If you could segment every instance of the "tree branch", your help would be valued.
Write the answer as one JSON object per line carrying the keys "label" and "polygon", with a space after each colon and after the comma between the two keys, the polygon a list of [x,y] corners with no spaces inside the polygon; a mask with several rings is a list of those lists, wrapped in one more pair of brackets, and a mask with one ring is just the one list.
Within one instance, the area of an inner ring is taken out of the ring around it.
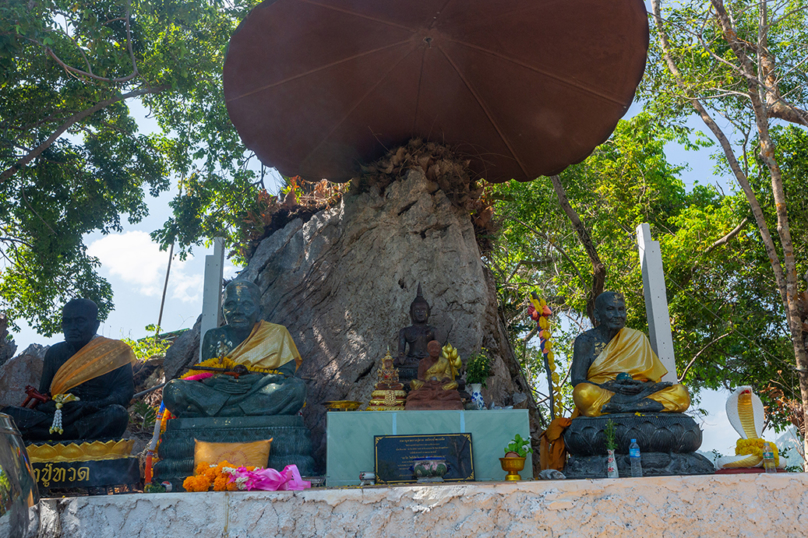
{"label": "tree branch", "polygon": [[552,246],[570,263],[580,279],[583,286],[586,287],[588,283],[575,263],[562,247],[557,242],[553,241],[544,233],[524,222],[514,217],[506,217],[520,224],[537,235],[542,237]]}
{"label": "tree branch", "polygon": [[606,270],[598,255],[596,248],[586,228],[580,219],[577,213],[570,204],[565,190],[558,175],[552,175],[550,178],[559,201],[559,203],[567,216],[576,232],[581,243],[588,256],[593,268],[593,275],[590,296],[587,302],[587,313],[594,325],[594,302],[598,295],[602,294],[605,283]]}
{"label": "tree branch", "polygon": [[730,331],[716,338],[707,344],[700,350],[697,352],[688,364],[683,371],[682,375],[679,377],[678,382],[680,383],[684,380],[687,373],[689,369],[695,362],[699,356],[713,344],[726,337],[733,333],[735,331]]}
{"label": "tree branch", "polygon": [[740,224],[735,228],[723,237],[717,240],[709,247],[705,251],[705,255],[718,247],[728,243],[731,240],[739,233],[746,224],[748,222],[748,218],[744,218]]}
{"label": "tree branch", "polygon": [[144,88],[137,90],[101,101],[95,105],[77,113],[69,118],[49,137],[30,152],[4,171],[0,176],[0,185],[14,175],[17,171],[21,169],[47,149],[66,131],[76,123],[98,111],[116,102],[122,101],[131,98],[154,93],[160,93],[170,87],[166,85],[148,88]]}
{"label": "tree branch", "polygon": [[741,187],[751,208],[774,273],[783,304],[787,306],[787,297],[786,280],[780,260],[759,202],[733,151],[730,141],[714,120],[698,98],[690,95],[680,71],[673,60],[667,35],[664,27],[660,9],[660,0],[651,0],[652,11],[664,59],[671,74],[676,84],[691,103],[704,122],[713,133],[723,150],[733,174]]}

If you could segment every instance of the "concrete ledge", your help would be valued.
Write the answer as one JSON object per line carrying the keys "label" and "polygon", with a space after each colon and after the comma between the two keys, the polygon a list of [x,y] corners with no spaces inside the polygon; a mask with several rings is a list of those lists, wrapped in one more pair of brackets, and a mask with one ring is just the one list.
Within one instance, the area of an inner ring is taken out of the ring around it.
{"label": "concrete ledge", "polygon": [[29,536],[84,538],[114,538],[184,536],[198,538],[286,536],[381,536],[400,537],[587,536],[707,536],[804,537],[808,526],[808,473],[775,475],[727,475],[628,479],[474,484],[384,488],[310,490],[303,492],[174,493],[45,499],[41,502],[39,529]]}

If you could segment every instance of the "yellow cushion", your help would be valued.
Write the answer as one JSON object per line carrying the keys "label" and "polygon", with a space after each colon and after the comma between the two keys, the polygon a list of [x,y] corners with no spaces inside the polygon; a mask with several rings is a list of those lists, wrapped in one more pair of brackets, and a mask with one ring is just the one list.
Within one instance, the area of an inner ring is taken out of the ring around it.
{"label": "yellow cushion", "polygon": [[226,460],[236,466],[245,466],[266,467],[270,450],[272,439],[262,440],[246,443],[217,443],[195,440],[194,463],[195,467],[202,462],[217,464]]}

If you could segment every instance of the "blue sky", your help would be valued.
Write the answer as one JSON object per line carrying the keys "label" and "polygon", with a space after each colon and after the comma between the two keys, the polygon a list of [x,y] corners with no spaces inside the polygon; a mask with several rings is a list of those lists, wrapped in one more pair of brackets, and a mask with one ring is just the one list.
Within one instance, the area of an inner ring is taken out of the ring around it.
{"label": "blue sky", "polygon": [[[156,198],[148,197],[149,215],[137,225],[126,225],[123,233],[104,236],[100,233],[90,234],[85,238],[89,253],[101,260],[100,274],[108,280],[113,288],[115,309],[101,326],[100,333],[111,338],[127,337],[137,339],[148,335],[144,326],[157,322],[169,252],[159,250],[148,234],[162,225],[170,215],[169,203],[177,190],[173,188]],[[172,264],[168,290],[162,324],[164,331],[170,331],[192,327],[202,308],[202,288],[205,254],[212,254],[212,248],[196,247],[186,261],[180,261],[176,256]],[[699,417],[704,431],[704,440],[701,450],[707,452],[714,449],[725,454],[732,454],[738,436],[727,420],[724,405],[729,393],[725,391],[702,391],[700,407],[709,411],[707,416]],[[714,176],[714,163],[710,158],[711,149],[696,151],[687,151],[677,144],[671,143],[664,149],[671,164],[687,164],[689,169],[680,174],[688,190],[697,182],[701,184],[718,183],[727,193],[733,189],[734,178]],[[21,331],[13,335],[20,352],[31,343],[52,344],[62,340],[60,335],[48,339],[38,335],[24,323],[20,323]],[[131,110],[142,132],[146,133],[157,130],[158,126],[139,102],[129,102]],[[230,262],[225,263],[225,277],[232,277],[237,270]],[[688,125],[700,130],[706,130],[700,120],[694,117]],[[626,118],[638,113],[641,108],[636,102],[627,113]],[[774,440],[776,436],[773,432],[767,432],[766,439]]]}

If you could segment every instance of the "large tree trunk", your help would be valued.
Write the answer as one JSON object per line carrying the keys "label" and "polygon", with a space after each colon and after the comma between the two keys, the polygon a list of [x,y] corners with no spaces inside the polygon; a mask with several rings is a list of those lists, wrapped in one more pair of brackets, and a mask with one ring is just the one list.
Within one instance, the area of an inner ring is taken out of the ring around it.
{"label": "large tree trunk", "polygon": [[287,326],[304,360],[298,374],[308,381],[308,402],[303,415],[312,431],[317,463],[324,468],[326,415],[323,401],[346,399],[368,402],[376,377],[379,360],[389,348],[395,356],[400,328],[410,325],[409,308],[420,282],[431,309],[430,323],[459,349],[463,361],[485,346],[493,357],[493,374],[483,395],[501,405],[512,404],[514,393],[529,393],[499,315],[494,282],[483,266],[469,211],[458,207],[419,168],[407,171],[404,179],[394,181],[382,191],[377,185],[364,194],[347,194],[338,207],[322,211],[305,223],[297,219],[262,241],[241,276],[260,285],[265,320]]}

